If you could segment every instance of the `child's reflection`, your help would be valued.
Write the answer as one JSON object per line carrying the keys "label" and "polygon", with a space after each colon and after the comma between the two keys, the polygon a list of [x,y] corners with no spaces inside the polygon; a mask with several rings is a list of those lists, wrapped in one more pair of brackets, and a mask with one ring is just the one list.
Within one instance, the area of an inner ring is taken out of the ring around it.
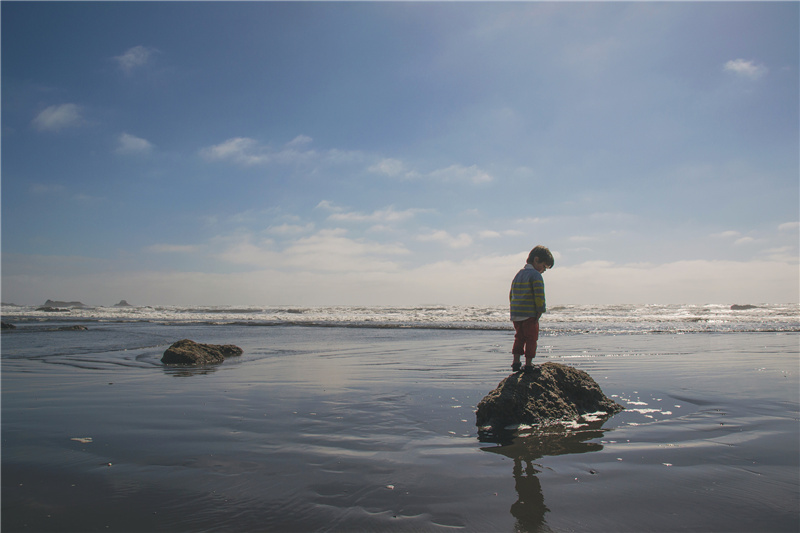
{"label": "child's reflection", "polygon": [[482,450],[500,454],[510,458],[514,461],[513,473],[518,500],[509,509],[516,520],[515,530],[521,532],[531,532],[550,531],[545,520],[545,515],[549,510],[545,504],[541,485],[537,475],[542,467],[534,462],[546,456],[593,452],[604,448],[600,443],[588,441],[602,437],[604,433],[600,428],[604,421],[598,421],[585,426],[578,431],[554,430],[550,428],[518,436],[506,435],[481,436],[481,440],[499,442],[499,446],[481,448]]}
{"label": "child's reflection", "polygon": [[540,483],[536,475],[539,471],[535,469],[534,465],[531,461],[515,456],[513,473],[515,480],[515,488],[519,498],[511,507],[510,511],[517,521],[515,529],[519,531],[534,532],[546,530],[544,516],[549,510],[545,505]]}

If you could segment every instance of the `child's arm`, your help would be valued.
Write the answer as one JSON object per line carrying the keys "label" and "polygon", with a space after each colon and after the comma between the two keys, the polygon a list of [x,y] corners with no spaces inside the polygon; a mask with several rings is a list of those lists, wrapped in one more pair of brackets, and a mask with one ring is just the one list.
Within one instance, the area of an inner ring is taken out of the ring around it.
{"label": "child's arm", "polygon": [[531,281],[531,286],[533,294],[533,297],[537,312],[536,320],[538,320],[542,314],[546,312],[546,305],[544,287],[544,282],[540,274],[538,278],[534,277]]}

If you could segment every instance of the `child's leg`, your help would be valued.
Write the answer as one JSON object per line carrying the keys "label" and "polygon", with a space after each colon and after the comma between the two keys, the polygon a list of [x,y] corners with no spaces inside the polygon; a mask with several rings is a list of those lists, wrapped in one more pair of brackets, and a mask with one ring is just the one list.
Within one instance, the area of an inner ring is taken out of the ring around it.
{"label": "child's leg", "polygon": [[525,352],[525,342],[524,321],[515,321],[514,323],[515,332],[514,343],[512,349],[512,354],[513,358],[512,362],[512,366],[516,367],[516,366],[521,364],[521,357]]}
{"label": "child's leg", "polygon": [[525,350],[526,366],[531,366],[532,360],[536,354],[539,332],[539,325],[538,320],[530,319],[526,321]]}

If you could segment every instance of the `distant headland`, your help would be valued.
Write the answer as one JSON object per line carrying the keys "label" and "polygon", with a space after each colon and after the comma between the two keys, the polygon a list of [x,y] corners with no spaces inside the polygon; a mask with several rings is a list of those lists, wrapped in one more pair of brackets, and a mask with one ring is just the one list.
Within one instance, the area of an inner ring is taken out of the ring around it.
{"label": "distant headland", "polygon": [[[92,308],[92,306],[87,305],[79,301],[61,301],[48,299],[43,305],[39,307],[39,310],[53,311],[54,310],[62,310],[75,308],[82,309],[80,308],[87,309]],[[125,307],[134,307],[124,299],[111,306],[116,308]]]}
{"label": "distant headland", "polygon": [[82,308],[89,307],[79,301],[56,301],[48,299],[42,307],[57,308]]}

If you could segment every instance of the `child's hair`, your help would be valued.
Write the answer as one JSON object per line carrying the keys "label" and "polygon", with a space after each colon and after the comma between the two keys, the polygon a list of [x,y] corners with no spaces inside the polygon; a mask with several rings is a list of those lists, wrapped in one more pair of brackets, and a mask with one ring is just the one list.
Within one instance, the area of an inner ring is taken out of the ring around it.
{"label": "child's hair", "polygon": [[554,259],[552,254],[548,248],[542,245],[538,245],[532,249],[527,259],[527,264],[533,264],[535,258],[539,258],[539,260],[545,263],[548,268],[552,268],[554,264]]}

